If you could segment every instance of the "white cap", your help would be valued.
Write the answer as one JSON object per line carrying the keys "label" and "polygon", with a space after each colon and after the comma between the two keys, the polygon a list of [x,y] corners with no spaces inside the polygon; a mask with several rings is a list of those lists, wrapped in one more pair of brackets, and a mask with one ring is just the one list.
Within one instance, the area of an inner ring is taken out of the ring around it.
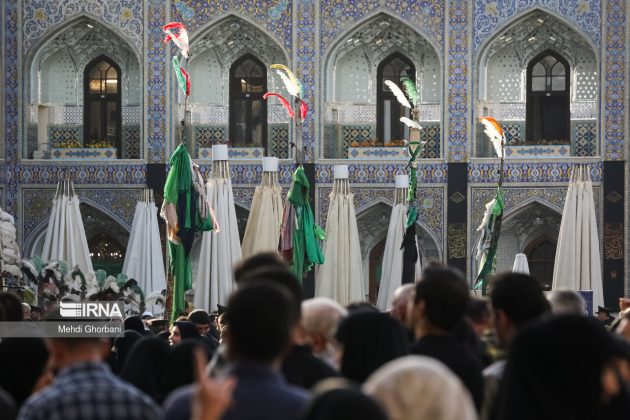
{"label": "white cap", "polygon": [[279,167],[279,159],[276,157],[263,157],[262,160],[262,164],[263,172],[277,172]]}
{"label": "white cap", "polygon": [[349,177],[349,172],[348,165],[335,165],[334,168],[334,179],[348,179]]}
{"label": "white cap", "polygon": [[212,145],[212,160],[215,161],[225,161],[229,160],[228,155],[228,146],[225,144],[215,144],[217,145]]}
{"label": "white cap", "polygon": [[407,188],[409,184],[409,176],[405,174],[400,174],[395,177],[396,188]]}

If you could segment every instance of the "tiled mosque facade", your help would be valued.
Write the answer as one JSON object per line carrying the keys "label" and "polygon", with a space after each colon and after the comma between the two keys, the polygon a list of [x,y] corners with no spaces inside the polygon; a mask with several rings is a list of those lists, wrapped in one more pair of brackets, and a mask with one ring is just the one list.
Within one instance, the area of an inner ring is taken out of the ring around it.
{"label": "tiled mosque facade", "polygon": [[[317,220],[325,223],[335,164],[349,164],[367,279],[372,274],[374,253],[386,235],[396,173],[404,173],[406,161],[399,148],[369,143],[377,137],[377,68],[382,60],[395,52],[404,55],[414,64],[420,92],[420,117],[426,146],[418,169],[422,256],[458,266],[471,279],[476,268],[473,249],[485,205],[495,190],[498,165],[477,122],[481,115],[492,115],[503,123],[508,139],[505,192],[506,210],[498,268],[509,268],[516,253],[531,248],[542,240],[556,241],[571,165],[578,163],[588,164],[593,181],[602,251],[603,278],[607,303],[628,292],[628,155],[630,53],[630,3],[623,0],[360,0],[354,1],[320,0],[215,1],[181,0],[11,0],[2,2],[0,136],[3,140],[0,165],[0,205],[15,216],[19,240],[26,256],[40,247],[57,181],[69,173],[89,214],[107,228],[116,225],[121,233],[130,231],[135,203],[156,173],[163,173],[169,157],[179,141],[178,121],[183,118],[183,98],[177,87],[171,64],[172,47],[163,44],[162,24],[181,20],[191,33],[191,58],[188,63],[193,85],[185,141],[206,175],[211,167],[208,152],[213,144],[230,140],[230,63],[249,53],[267,66],[279,62],[292,68],[303,83],[311,112],[302,131],[315,181],[314,207]],[[532,59],[549,49],[566,59],[571,69],[569,144],[526,144],[526,68]],[[83,80],[85,65],[101,55],[115,61],[121,70],[121,149],[85,148]],[[266,148],[233,148],[230,166],[240,221],[245,221],[253,192],[261,177],[260,157],[264,154],[281,157],[281,184],[288,187],[293,166],[289,141],[293,134],[288,118],[280,106],[270,102],[266,114]],[[278,78],[268,71],[267,88],[282,91]]]}

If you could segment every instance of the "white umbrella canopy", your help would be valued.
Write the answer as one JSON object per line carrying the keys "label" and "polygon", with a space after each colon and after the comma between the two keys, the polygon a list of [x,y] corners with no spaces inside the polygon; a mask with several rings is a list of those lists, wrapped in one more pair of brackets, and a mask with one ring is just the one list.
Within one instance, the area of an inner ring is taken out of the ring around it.
{"label": "white umbrella canopy", "polygon": [[272,157],[263,157],[263,172],[261,185],[256,187],[253,198],[250,212],[243,239],[242,248],[242,256],[244,259],[261,252],[277,252],[279,243],[283,209],[282,194],[282,189],[279,185],[278,180],[278,158]]}
{"label": "white umbrella canopy", "polygon": [[349,190],[348,165],[336,165],[333,189],[330,195],[330,204],[327,217],[325,254],[324,263],[319,270],[318,277],[315,287],[315,296],[331,298],[343,306],[352,302],[361,301],[365,299],[361,254],[353,195]]}
{"label": "white umbrella canopy", "polygon": [[203,232],[201,247],[194,288],[195,292],[194,301],[194,307],[211,311],[216,309],[218,304],[226,305],[228,299],[234,288],[233,281],[233,267],[242,257],[239,235],[228,161],[227,145],[213,145],[213,166],[212,175],[206,185],[209,206],[215,210],[219,231]]}
{"label": "white umbrella canopy", "polygon": [[[377,306],[380,310],[385,311],[389,309],[391,305],[391,301],[396,290],[402,283],[403,261],[403,251],[401,247],[404,235],[404,225],[407,219],[406,202],[408,183],[408,175],[396,175],[396,186],[394,204],[391,215],[386,240],[383,257],[379,291],[377,301]],[[418,278],[421,272],[421,265],[419,257],[416,264],[416,278]]]}
{"label": "white umbrella canopy", "polygon": [[166,278],[159,229],[157,216],[158,210],[154,202],[152,190],[145,190],[143,200],[137,202],[131,231],[124,260],[122,272],[129,278],[135,279],[140,287],[147,295],[155,291],[159,292],[166,289]]}
{"label": "white umbrella canopy", "polygon": [[593,290],[593,306],[604,306],[599,243],[596,220],[592,186],[588,167],[582,165],[574,166],[565,201],[555,258],[554,271],[552,289]]}
{"label": "white umbrella canopy", "polygon": [[78,266],[85,275],[93,269],[79,206],[79,200],[74,190],[73,183],[69,180],[59,181],[55,196],[53,200],[51,214],[44,242],[41,258],[45,261],[66,261],[70,267]]}
{"label": "white umbrella canopy", "polygon": [[516,254],[513,266],[512,272],[517,273],[525,274],[528,275],[530,274],[529,267],[526,255],[523,253],[519,253],[517,254]]}

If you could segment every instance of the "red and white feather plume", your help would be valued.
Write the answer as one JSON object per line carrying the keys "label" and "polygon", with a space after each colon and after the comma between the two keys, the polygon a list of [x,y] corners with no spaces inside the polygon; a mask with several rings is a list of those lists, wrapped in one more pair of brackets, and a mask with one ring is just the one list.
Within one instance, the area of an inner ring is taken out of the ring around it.
{"label": "red and white feather plume", "polygon": [[503,148],[505,145],[505,138],[503,130],[501,126],[494,118],[488,116],[480,118],[480,122],[484,125],[484,131],[489,138],[493,145],[498,157],[501,158],[503,157]]}

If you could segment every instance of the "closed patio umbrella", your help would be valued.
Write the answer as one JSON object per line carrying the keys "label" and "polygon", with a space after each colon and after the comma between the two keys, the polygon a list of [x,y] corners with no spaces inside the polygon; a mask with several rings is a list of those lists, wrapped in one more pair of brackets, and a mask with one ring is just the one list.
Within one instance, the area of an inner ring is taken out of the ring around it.
{"label": "closed patio umbrella", "polygon": [[122,271],[129,278],[135,279],[140,287],[147,295],[155,291],[160,292],[166,288],[166,278],[157,217],[158,211],[153,198],[153,191],[149,189],[144,191],[143,200],[138,201],[136,207]]}
{"label": "closed patio umbrella", "polygon": [[262,181],[261,185],[257,186],[255,190],[242,244],[242,254],[243,258],[247,258],[258,253],[272,251],[277,252],[279,243],[282,218],[283,205],[282,200],[282,189],[279,185],[278,180],[278,158],[272,157],[263,157],[262,164],[263,168]]}
{"label": "closed patio umbrella", "polygon": [[196,273],[194,307],[210,311],[216,310],[218,304],[226,305],[229,296],[233,290],[233,265],[242,259],[238,227],[228,162],[228,150],[227,145],[212,145],[212,174],[206,185],[206,193],[210,206],[215,210],[218,224],[221,229],[217,232],[204,232],[202,239],[201,249]]}
{"label": "closed patio umbrella", "polygon": [[51,214],[45,237],[41,258],[45,261],[66,261],[70,267],[78,266],[83,273],[92,272],[93,268],[79,206],[79,200],[75,192],[72,181],[66,179],[58,183],[56,194],[53,200]]}
{"label": "closed patio umbrella", "polygon": [[604,306],[599,243],[592,186],[588,167],[584,165],[575,165],[573,169],[565,201],[556,252],[555,259],[552,289],[593,290],[593,307]]}
{"label": "closed patio umbrella", "polygon": [[315,295],[319,297],[329,297],[342,305],[365,300],[365,294],[361,261],[361,254],[355,210],[353,199],[354,195],[350,192],[347,165],[335,165],[333,190],[330,195],[330,203],[328,211],[326,230],[326,240],[324,256],[324,262],[319,271],[318,279],[315,286]]}
{"label": "closed patio umbrella", "polygon": [[[405,230],[404,226],[407,219],[407,208],[406,204],[409,181],[408,175],[396,175],[396,185],[394,203],[392,210],[383,256],[380,284],[377,302],[377,307],[384,311],[389,309],[394,292],[402,283],[403,261],[403,251],[401,247],[403,240]],[[418,278],[421,272],[421,265],[419,257],[416,263],[416,278]]]}

